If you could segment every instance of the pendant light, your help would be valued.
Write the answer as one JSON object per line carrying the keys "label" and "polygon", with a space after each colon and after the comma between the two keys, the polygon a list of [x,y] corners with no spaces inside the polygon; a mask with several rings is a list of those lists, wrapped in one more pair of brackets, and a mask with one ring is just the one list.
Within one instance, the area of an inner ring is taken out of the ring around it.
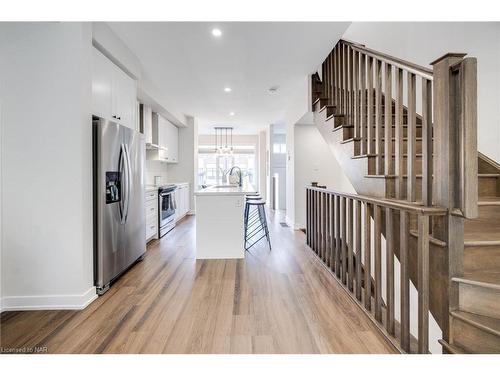
{"label": "pendant light", "polygon": [[[215,133],[215,153],[220,154],[233,154],[233,127],[214,127]],[[218,142],[220,137],[220,143]]]}

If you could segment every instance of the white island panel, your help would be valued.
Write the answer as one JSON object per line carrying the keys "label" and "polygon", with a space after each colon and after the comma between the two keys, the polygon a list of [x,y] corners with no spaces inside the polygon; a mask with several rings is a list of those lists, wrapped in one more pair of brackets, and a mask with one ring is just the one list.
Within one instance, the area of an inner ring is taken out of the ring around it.
{"label": "white island panel", "polygon": [[225,259],[244,258],[245,253],[244,246],[244,217],[245,195],[256,192],[251,184],[245,184],[241,187],[228,185],[221,185],[209,187],[195,192],[196,204],[196,259]]}
{"label": "white island panel", "polygon": [[196,259],[221,259],[244,258],[244,195],[196,195]]}

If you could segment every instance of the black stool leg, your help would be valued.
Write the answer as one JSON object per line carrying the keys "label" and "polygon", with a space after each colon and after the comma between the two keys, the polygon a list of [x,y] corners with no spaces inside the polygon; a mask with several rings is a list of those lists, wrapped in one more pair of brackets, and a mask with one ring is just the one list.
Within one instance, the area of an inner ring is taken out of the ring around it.
{"label": "black stool leg", "polygon": [[268,228],[266,215],[264,207],[262,207],[263,221],[264,228],[266,235],[267,240],[269,245],[269,249],[271,250],[271,245],[269,232]]}

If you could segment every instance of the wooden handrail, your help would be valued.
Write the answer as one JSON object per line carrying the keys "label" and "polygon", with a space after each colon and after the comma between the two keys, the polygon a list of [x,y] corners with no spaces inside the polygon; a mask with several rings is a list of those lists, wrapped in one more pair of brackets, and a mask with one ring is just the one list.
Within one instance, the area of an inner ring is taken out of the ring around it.
{"label": "wooden handrail", "polygon": [[371,197],[350,193],[340,192],[335,190],[322,188],[311,186],[306,186],[307,189],[327,193],[334,194],[342,197],[354,199],[367,203],[378,205],[388,208],[406,211],[406,212],[432,216],[443,216],[448,213],[448,209],[444,207],[434,206],[424,206],[417,204],[404,201],[389,199],[384,199]]}
{"label": "wooden handrail", "polygon": [[363,45],[342,39],[340,40],[346,44],[351,46],[352,49],[365,54],[366,55],[381,61],[392,65],[396,67],[407,71],[429,80],[433,80],[433,70],[417,64],[412,63],[402,59],[368,48]]}

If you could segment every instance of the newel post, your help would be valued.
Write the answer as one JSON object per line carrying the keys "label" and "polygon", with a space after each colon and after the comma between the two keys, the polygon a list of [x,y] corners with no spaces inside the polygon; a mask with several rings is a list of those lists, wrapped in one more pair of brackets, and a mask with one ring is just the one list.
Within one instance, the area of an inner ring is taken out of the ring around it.
{"label": "newel post", "polygon": [[443,258],[434,260],[442,275],[430,275],[431,283],[435,285],[437,295],[433,299],[441,311],[441,326],[445,340],[449,339],[449,311],[458,307],[458,286],[451,282],[452,277],[461,276],[464,246],[464,218],[472,218],[478,215],[477,169],[477,63],[475,58],[464,58],[466,54],[448,53],[432,63],[433,69],[433,107],[434,111],[433,126],[434,133],[433,182],[433,192],[434,204],[448,208],[449,214],[442,219],[433,221],[432,235],[447,243],[447,252]]}

